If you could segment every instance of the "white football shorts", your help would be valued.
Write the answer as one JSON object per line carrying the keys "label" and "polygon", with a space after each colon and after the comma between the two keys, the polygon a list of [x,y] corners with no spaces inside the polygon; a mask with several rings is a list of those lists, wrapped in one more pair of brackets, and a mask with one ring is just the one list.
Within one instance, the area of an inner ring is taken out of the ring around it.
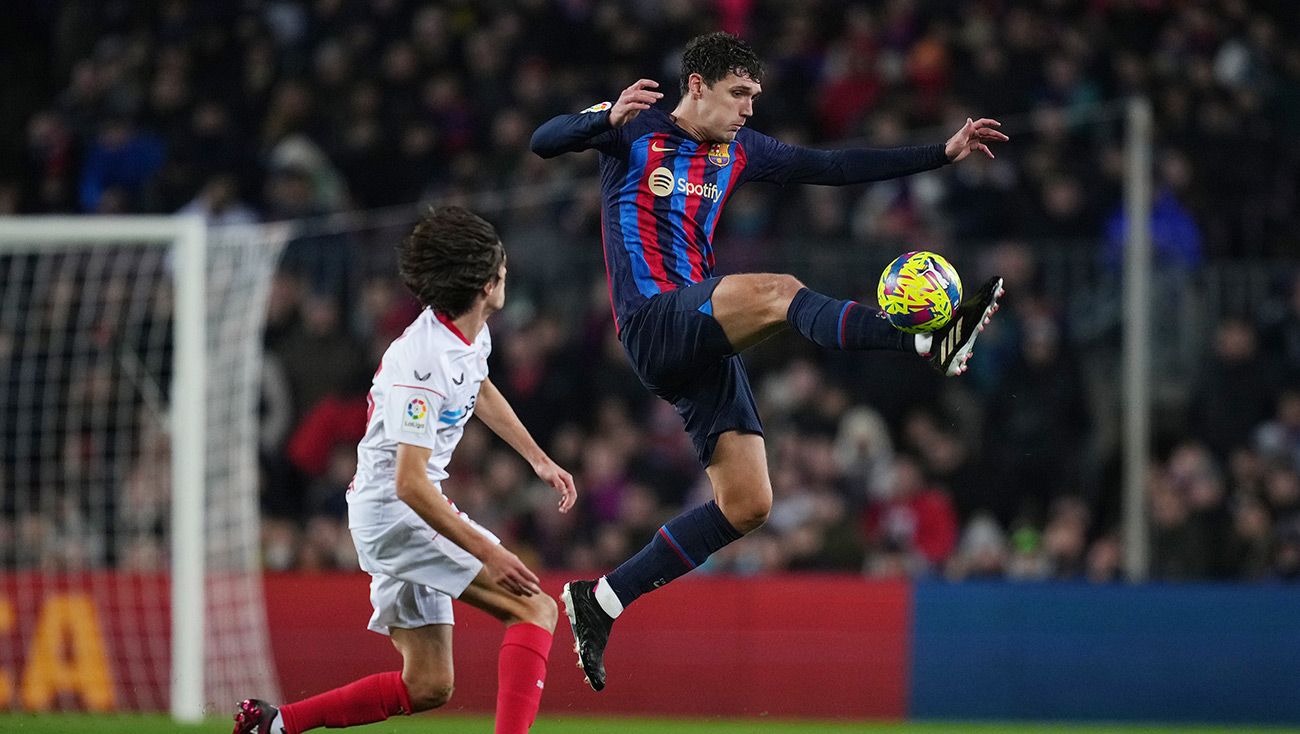
{"label": "white football shorts", "polygon": [[[412,629],[428,625],[453,623],[452,601],[466,589],[482,568],[482,562],[448,539],[438,534],[413,511],[408,511],[391,524],[355,528],[351,530],[361,568],[372,575],[370,598],[374,612],[368,623],[369,630],[388,635],[391,627]],[[495,535],[462,514],[463,518],[476,530],[496,543],[501,542]]]}

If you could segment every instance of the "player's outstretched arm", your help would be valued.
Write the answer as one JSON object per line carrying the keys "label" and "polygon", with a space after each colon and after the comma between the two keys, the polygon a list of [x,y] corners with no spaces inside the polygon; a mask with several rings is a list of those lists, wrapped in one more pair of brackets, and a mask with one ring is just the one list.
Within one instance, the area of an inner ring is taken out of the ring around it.
{"label": "player's outstretched arm", "polygon": [[427,464],[431,454],[431,449],[399,442],[397,453],[396,488],[398,498],[407,504],[434,530],[482,561],[490,579],[511,593],[522,596],[528,596],[541,593],[538,579],[517,556],[477,531],[456,513],[449,503],[427,476]]}
{"label": "player's outstretched arm", "polygon": [[644,110],[648,109],[663,97],[663,93],[652,91],[659,86],[657,82],[647,79],[641,79],[622,91],[617,101],[611,104],[607,102],[596,105],[580,113],[556,116],[535,130],[530,142],[530,149],[543,158],[551,158],[567,152],[574,152],[600,147],[602,142],[612,142],[611,131],[622,127]]}
{"label": "player's outstretched arm", "polygon": [[481,386],[474,412],[490,429],[504,440],[528,462],[539,478],[560,493],[559,510],[566,513],[576,501],[576,490],[572,475],[557,464],[542,450],[522,423],[506,399],[489,379],[485,379]]}
{"label": "player's outstretched arm", "polygon": [[982,118],[977,121],[970,120],[944,144],[887,148],[859,148],[835,150],[818,150],[789,145],[755,132],[746,132],[746,144],[750,151],[750,180],[766,180],[781,183],[804,183],[824,185],[843,185],[891,179],[931,170],[963,159],[977,150],[994,157],[987,144],[1008,140],[1007,136],[996,129],[1000,124],[995,120]]}

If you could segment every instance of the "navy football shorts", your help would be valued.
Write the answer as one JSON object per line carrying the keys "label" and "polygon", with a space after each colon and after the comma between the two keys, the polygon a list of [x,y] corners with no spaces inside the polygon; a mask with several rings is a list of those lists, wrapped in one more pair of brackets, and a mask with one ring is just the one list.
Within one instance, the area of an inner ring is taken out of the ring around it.
{"label": "navy football shorts", "polygon": [[708,466],[719,434],[731,430],[762,435],[762,426],[744,365],[739,355],[735,354],[720,325],[712,316],[711,296],[721,278],[712,278],[702,282],[654,296],[631,315],[620,327],[620,339],[638,377],[651,392],[672,404],[682,418],[703,466]]}

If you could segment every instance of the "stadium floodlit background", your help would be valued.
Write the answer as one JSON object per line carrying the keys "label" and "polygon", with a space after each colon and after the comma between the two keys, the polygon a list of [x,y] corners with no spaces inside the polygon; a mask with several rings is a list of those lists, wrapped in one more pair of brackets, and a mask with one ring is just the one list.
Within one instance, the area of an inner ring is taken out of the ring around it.
{"label": "stadium floodlit background", "polygon": [[[369,380],[383,350],[418,312],[395,278],[393,246],[426,202],[466,203],[497,224],[511,259],[511,303],[494,321],[493,377],[531,431],[579,483],[580,511],[561,517],[522,463],[472,422],[453,462],[448,494],[534,567],[561,581],[570,569],[608,569],[639,548],[659,524],[710,491],[674,411],[641,388],[615,341],[601,260],[595,154],[543,161],[527,151],[530,132],[548,117],[610,99],[637,77],[657,78],[675,102],[676,61],[687,38],[719,27],[743,34],[768,64],[752,127],[788,141],[827,147],[940,142],[968,116],[998,117],[1013,140],[983,159],[896,181],[847,188],[748,186],[730,200],[715,243],[722,271],[789,271],[821,291],[872,302],[879,270],[902,250],[941,250],[972,286],[994,272],[1006,275],[1008,297],[964,378],[946,381],[900,355],[828,353],[785,335],[746,354],[768,435],[776,502],[767,527],[719,553],[695,574],[763,586],[867,578],[866,589],[904,589],[916,614],[900,623],[913,637],[895,670],[912,681],[895,716],[1124,719],[1154,716],[1139,704],[985,705],[979,684],[937,701],[925,682],[956,655],[974,677],[1012,652],[956,639],[975,609],[995,620],[1009,609],[998,594],[1034,593],[1062,643],[1037,650],[1064,666],[1101,633],[1064,609],[1159,609],[1143,636],[1195,609],[1202,637],[1169,638],[1168,661],[1196,661],[1203,639],[1218,639],[1211,658],[1242,661],[1222,682],[1233,697],[1294,689],[1299,666],[1268,655],[1300,648],[1300,622],[1275,616],[1300,601],[1300,342],[1300,7],[1288,2],[1125,0],[807,2],[283,0],[259,2],[68,0],[7,8],[0,52],[0,214],[201,214],[212,226],[292,220],[292,233],[271,287],[264,338],[258,442],[261,558],[271,588],[323,574],[356,574],[343,493],[355,470]],[[1122,571],[1119,353],[1123,326],[1123,101],[1140,94],[1154,106],[1154,447],[1148,478],[1150,584],[1130,589]],[[26,476],[9,389],[0,394],[0,574],[156,572],[166,564],[166,533],[133,535],[130,553],[120,552],[111,512],[39,487],[4,488],[5,477]],[[1295,702],[1198,709],[1193,686],[1186,706],[1159,709],[1170,719],[1300,721]],[[22,669],[0,673],[0,707],[21,708]],[[0,312],[0,360],[10,355],[26,323]],[[542,700],[542,721],[585,703],[559,690]],[[1131,664],[1118,653],[1093,660],[1099,677]],[[568,650],[557,640],[551,676],[572,675]],[[0,289],[14,286],[15,261],[0,253]],[[1225,607],[1235,611],[1218,637],[1212,619]],[[1064,695],[1046,678],[1035,695]],[[683,615],[700,599],[687,595],[675,601]]]}

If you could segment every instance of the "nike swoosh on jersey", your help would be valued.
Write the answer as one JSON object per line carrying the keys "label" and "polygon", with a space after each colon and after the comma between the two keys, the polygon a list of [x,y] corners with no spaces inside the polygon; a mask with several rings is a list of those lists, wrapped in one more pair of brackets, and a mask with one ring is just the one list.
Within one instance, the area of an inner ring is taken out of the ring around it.
{"label": "nike swoosh on jersey", "polygon": [[659,142],[655,142],[650,145],[652,151],[659,152],[669,152],[677,150],[675,148],[663,147]]}

